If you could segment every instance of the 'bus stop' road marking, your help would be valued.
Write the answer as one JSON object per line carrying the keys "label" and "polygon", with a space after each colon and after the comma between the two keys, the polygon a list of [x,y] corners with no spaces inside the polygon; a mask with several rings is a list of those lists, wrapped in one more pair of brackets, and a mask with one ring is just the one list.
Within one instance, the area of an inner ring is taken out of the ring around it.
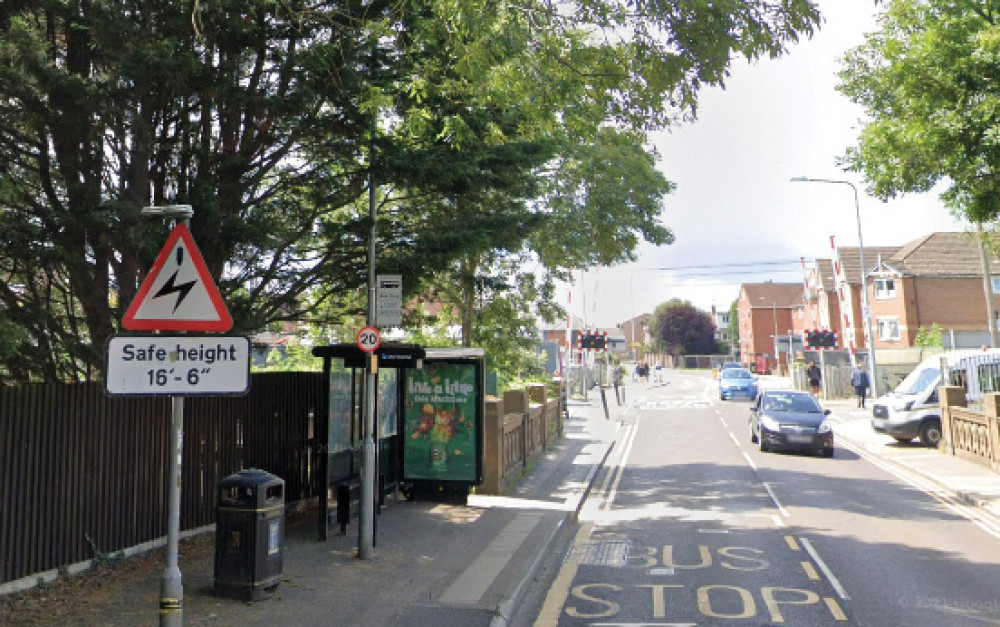
{"label": "'bus stop' road marking", "polygon": [[450,587],[438,598],[441,602],[459,604],[475,604],[483,597],[491,585],[511,559],[514,554],[542,519],[544,514],[530,512],[518,514],[497,536]]}

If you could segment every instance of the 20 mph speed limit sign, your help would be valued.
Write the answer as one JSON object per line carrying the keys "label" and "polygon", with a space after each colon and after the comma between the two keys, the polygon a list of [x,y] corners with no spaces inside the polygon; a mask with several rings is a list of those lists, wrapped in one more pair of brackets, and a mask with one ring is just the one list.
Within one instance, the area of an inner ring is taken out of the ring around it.
{"label": "20 mph speed limit sign", "polygon": [[381,342],[381,338],[378,329],[374,327],[368,326],[363,328],[358,332],[357,339],[357,344],[360,349],[367,353],[371,353],[378,349]]}

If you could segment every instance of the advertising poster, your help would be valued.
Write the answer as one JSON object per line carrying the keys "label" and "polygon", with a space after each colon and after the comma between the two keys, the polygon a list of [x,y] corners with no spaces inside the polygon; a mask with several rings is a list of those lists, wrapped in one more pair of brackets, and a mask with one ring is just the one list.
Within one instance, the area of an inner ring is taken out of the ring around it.
{"label": "advertising poster", "polygon": [[477,404],[479,396],[476,364],[425,362],[424,369],[407,371],[404,392],[404,476],[409,479],[476,482],[478,478],[477,467]]}

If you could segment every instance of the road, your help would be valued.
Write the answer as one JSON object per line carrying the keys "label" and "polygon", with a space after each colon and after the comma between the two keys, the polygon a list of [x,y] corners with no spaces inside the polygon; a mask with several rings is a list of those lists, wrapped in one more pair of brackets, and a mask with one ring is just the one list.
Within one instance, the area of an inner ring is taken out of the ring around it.
{"label": "road", "polygon": [[598,625],[809,625],[921,626],[1000,625],[1000,526],[997,521],[968,518],[945,497],[923,489],[921,482],[885,465],[859,445],[840,437],[833,459],[809,455],[761,452],[750,441],[746,401],[719,401],[714,380],[704,372],[669,371],[664,382],[631,387],[623,433],[582,510],[576,532],[540,576],[541,583],[523,605],[513,623],[538,627]]}

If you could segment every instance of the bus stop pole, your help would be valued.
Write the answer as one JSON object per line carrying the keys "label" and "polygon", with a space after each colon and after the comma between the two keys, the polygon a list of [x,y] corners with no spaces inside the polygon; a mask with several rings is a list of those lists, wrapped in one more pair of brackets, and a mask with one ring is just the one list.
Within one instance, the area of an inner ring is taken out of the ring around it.
{"label": "bus stop pole", "polygon": [[[367,560],[371,557],[374,540],[374,508],[376,473],[375,454],[375,400],[377,373],[377,355],[373,352],[368,355],[366,365],[363,440],[363,467],[359,515],[360,531],[358,558]],[[377,214],[374,183],[374,158],[372,158],[368,179],[370,229],[368,247],[368,287],[367,322],[369,326],[377,326],[376,313],[376,220]],[[374,118],[372,135],[374,139]],[[374,152],[374,141],[371,150]]]}

